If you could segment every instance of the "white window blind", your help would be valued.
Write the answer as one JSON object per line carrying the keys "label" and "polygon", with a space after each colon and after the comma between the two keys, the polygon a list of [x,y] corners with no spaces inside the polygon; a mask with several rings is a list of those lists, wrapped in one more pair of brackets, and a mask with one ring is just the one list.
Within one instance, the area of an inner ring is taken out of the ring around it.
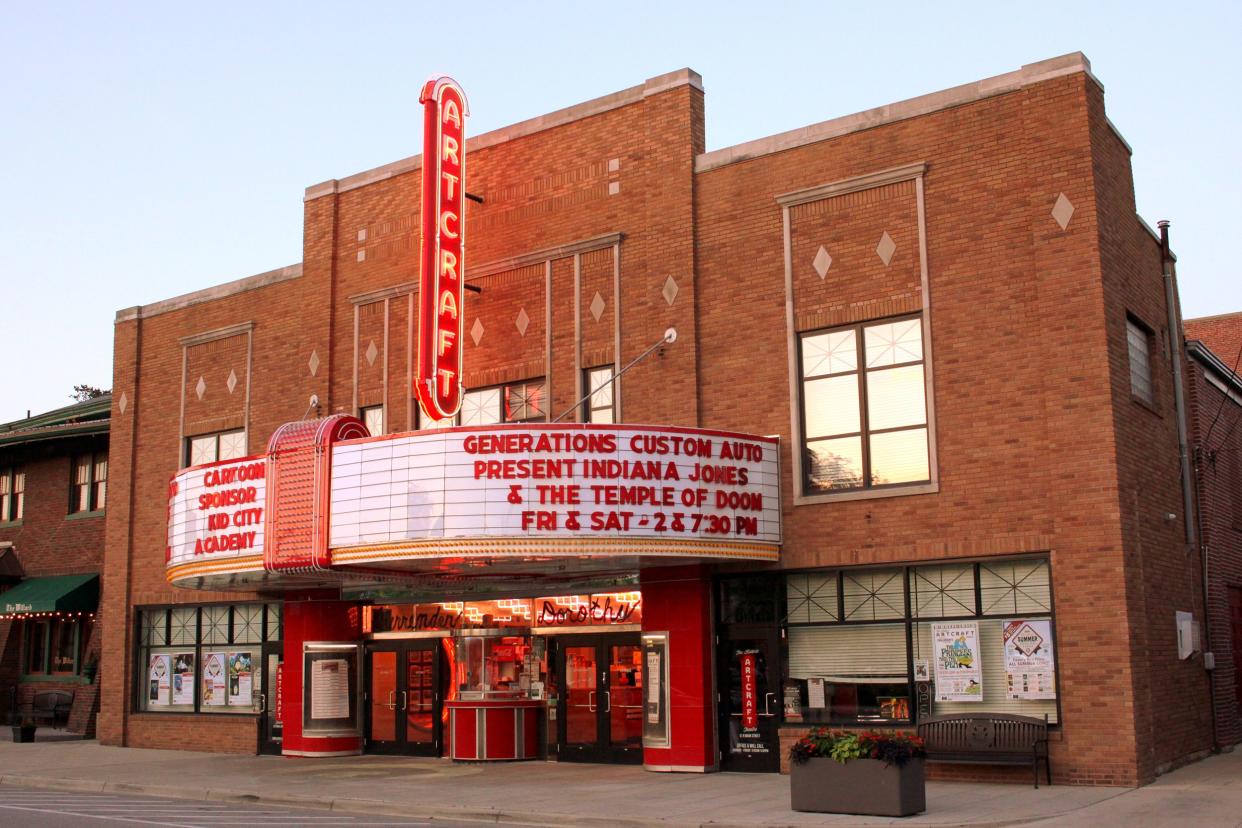
{"label": "white window blind", "polygon": [[791,627],[788,632],[790,677],[799,679],[824,678],[839,683],[903,683],[908,681],[905,631],[904,624],[877,624],[873,625],[812,627]]}

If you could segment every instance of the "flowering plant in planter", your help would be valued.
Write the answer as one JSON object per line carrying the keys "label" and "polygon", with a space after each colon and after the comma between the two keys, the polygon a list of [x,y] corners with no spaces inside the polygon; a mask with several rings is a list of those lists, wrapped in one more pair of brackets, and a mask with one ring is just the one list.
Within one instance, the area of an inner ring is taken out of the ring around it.
{"label": "flowering plant in planter", "polygon": [[814,728],[791,747],[789,756],[794,764],[803,764],[815,757],[831,758],[844,764],[852,759],[878,759],[889,765],[904,766],[909,760],[926,756],[923,740],[916,735],[894,731],[849,731]]}

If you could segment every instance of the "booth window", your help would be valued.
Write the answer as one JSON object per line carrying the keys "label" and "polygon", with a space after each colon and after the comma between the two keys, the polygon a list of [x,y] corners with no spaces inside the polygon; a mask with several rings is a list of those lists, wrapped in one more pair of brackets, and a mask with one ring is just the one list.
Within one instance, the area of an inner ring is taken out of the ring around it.
{"label": "booth window", "polygon": [[69,514],[93,512],[104,510],[106,503],[108,458],[106,453],[98,453],[91,455],[84,455],[73,458],[73,480],[70,495]]}
{"label": "booth window", "polygon": [[0,469],[0,523],[21,521],[24,513],[25,479],[25,473],[19,469],[11,468]]}
{"label": "booth window", "polygon": [[45,618],[27,619],[23,622],[25,651],[23,661],[23,673],[27,675],[74,675],[80,671],[82,650],[89,638],[92,622],[89,616],[64,616]]}
{"label": "booth window", "polygon": [[924,483],[930,480],[922,325],[919,316],[808,333],[800,337],[801,396],[805,465],[804,488],[808,494]]}
{"label": "booth window", "polygon": [[543,422],[547,420],[544,379],[538,379],[469,391],[464,394],[459,423],[464,426],[480,426],[504,423]]}
{"label": "booth window", "polygon": [[281,641],[280,604],[248,603],[217,605],[142,608],[137,614],[139,648],[135,692],[137,709],[146,712],[258,713],[261,709],[262,679],[262,644]]}
{"label": "booth window", "polygon": [[238,429],[199,435],[187,438],[185,446],[185,466],[192,466],[241,458],[247,455],[247,446],[246,431]]}
{"label": "booth window", "polygon": [[1154,402],[1151,360],[1151,331],[1132,317],[1127,317],[1126,326],[1130,381],[1131,392],[1134,397],[1150,405]]}
{"label": "booth window", "polygon": [[378,405],[361,408],[359,412],[359,417],[366,427],[371,436],[378,436],[384,434],[384,405]]}
{"label": "booth window", "polygon": [[[997,712],[1058,719],[1054,669],[1038,676],[1026,675],[1012,651],[1006,655],[1006,639],[1019,629],[1035,637],[1030,648],[1055,656],[1049,563],[1044,557],[969,563],[792,573],[785,577],[785,625],[787,629],[786,721],[817,723],[910,723],[917,718],[915,687],[919,681],[936,681],[936,628],[951,622],[977,634],[970,643],[972,663],[978,663],[977,695],[938,702],[936,692],[926,713]],[[916,675],[915,667],[927,667],[927,676]]]}
{"label": "booth window", "polygon": [[615,424],[615,409],[614,402],[615,386],[613,382],[615,371],[613,365],[585,370],[585,384],[590,395],[585,404],[585,422],[604,424]]}

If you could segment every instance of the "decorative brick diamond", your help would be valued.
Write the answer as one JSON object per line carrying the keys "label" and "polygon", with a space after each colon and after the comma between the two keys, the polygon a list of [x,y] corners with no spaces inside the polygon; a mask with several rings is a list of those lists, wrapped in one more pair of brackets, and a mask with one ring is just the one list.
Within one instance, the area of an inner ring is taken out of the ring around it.
{"label": "decorative brick diamond", "polygon": [[128,406],[128,401],[126,393],[123,391],[118,401],[118,407],[121,414],[124,414]]}
{"label": "decorative brick diamond", "polygon": [[530,322],[530,318],[527,313],[524,307],[520,309],[515,321],[516,327],[522,337],[528,328]]}
{"label": "decorative brick diamond", "polygon": [[366,260],[366,252],[365,248],[363,249],[359,249],[356,254],[356,259],[358,262],[362,262]]}
{"label": "decorative brick diamond", "polygon": [[320,361],[316,351],[313,350],[308,362],[308,366],[311,376],[316,376]]}
{"label": "decorative brick diamond", "polygon": [[680,289],[676,282],[670,274],[666,279],[662,289],[662,295],[668,305],[672,306]]}
{"label": "decorative brick diamond", "polygon": [[477,316],[469,332],[475,346],[478,346],[484,333],[484,327],[480,319]]}
{"label": "decorative brick diamond", "polygon": [[885,230],[876,248],[876,253],[887,268],[893,256],[896,249],[896,244]]}
{"label": "decorative brick diamond", "polygon": [[238,381],[235,371],[231,369],[228,377],[226,381],[226,385],[230,395],[234,392]]}
{"label": "decorative brick diamond", "polygon": [[365,352],[365,357],[369,366],[373,365],[378,355],[378,349],[373,339],[371,340],[367,349]]}
{"label": "decorative brick diamond", "polygon": [[589,306],[589,310],[594,320],[598,323],[606,307],[606,304],[601,294],[597,290]]}
{"label": "decorative brick diamond", "polygon": [[1075,210],[1073,205],[1063,192],[1059,194],[1051,213],[1051,214],[1062,230],[1066,229],[1070,221]]}
{"label": "decorative brick diamond", "polygon": [[833,261],[831,256],[823,246],[820,247],[812,263],[815,270],[821,279],[824,279]]}
{"label": "decorative brick diamond", "polygon": [[205,393],[207,387],[203,376],[200,376],[195,387],[196,397],[201,401]]}

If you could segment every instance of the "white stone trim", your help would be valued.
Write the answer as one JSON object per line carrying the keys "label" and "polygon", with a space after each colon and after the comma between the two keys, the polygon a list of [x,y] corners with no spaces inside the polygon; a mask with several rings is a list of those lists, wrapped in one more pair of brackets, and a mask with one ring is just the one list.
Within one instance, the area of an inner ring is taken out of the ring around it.
{"label": "white stone trim", "polygon": [[1080,52],[1073,53],[1026,65],[1019,70],[819,123],[698,155],[695,160],[695,172],[705,172],[719,167],[902,120],[939,111],[1014,91],[1062,76],[1082,72],[1103,88],[1090,71],[1090,61]]}
{"label": "white stone trim", "polygon": [[840,180],[775,196],[777,202],[783,207],[791,207],[845,194],[874,188],[913,179],[921,179],[927,168],[926,162],[917,162],[901,166]]}
{"label": "white stone trim", "polygon": [[292,265],[225,283],[208,288],[152,303],[123,309],[116,312],[115,323],[147,318],[199,304],[219,299],[301,277],[303,268],[302,263]]}
{"label": "white stone trim", "polygon": [[571,256],[604,248],[618,243],[622,238],[622,233],[616,232],[558,246],[535,251],[504,259],[473,266],[467,265],[465,275],[466,280],[484,277],[547,261],[571,257]]}

